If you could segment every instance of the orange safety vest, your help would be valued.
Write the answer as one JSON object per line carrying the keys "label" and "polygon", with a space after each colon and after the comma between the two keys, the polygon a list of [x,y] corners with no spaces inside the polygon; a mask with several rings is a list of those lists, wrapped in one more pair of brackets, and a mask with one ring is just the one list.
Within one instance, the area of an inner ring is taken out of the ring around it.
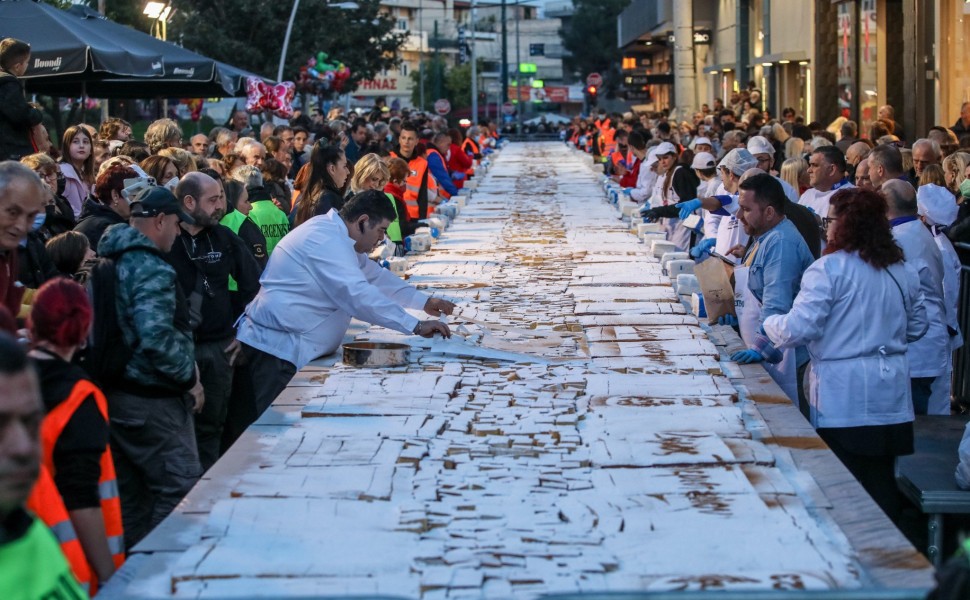
{"label": "orange safety vest", "polygon": [[38,479],[27,501],[27,508],[36,514],[48,527],[58,540],[62,552],[80,586],[92,597],[96,592],[96,582],[66,508],[50,473],[45,464],[42,463]]}
{"label": "orange safety vest", "polygon": [[[430,176],[428,163],[425,158],[415,155],[408,163],[410,171],[405,180],[405,191],[403,196],[409,217],[413,219],[421,218],[419,214],[418,198],[422,184],[427,181],[428,202],[436,198],[438,189],[436,181]],[[396,158],[402,158],[393,151],[389,154]]]}
{"label": "orange safety vest", "polygon": [[[430,189],[432,182],[434,182],[438,194],[446,199],[450,199],[450,195],[443,187],[438,184],[433,174],[429,172],[428,180]],[[440,153],[436,149],[428,148],[425,155],[433,153],[438,155],[447,173],[448,170],[448,163]]]}
{"label": "orange safety vest", "polygon": [[[44,469],[48,474],[49,489],[43,489],[39,481],[33,492],[47,496],[34,502],[34,493],[28,500],[28,506],[50,527],[61,542],[62,548],[75,543],[81,549],[66,509],[53,481],[54,474],[53,453],[58,439],[74,414],[86,398],[93,396],[98,409],[104,419],[108,422],[107,400],[101,390],[89,380],[80,380],[75,385],[67,399],[59,404],[45,416],[41,426],[42,459]],[[101,474],[99,484],[102,512],[108,544],[116,568],[120,568],[125,559],[121,504],[113,461],[109,446],[106,446],[100,460]],[[78,556],[83,565],[65,549],[65,554],[75,574],[87,572],[89,581],[84,581],[78,576],[80,583],[89,587],[92,595],[96,590],[96,582],[82,550]],[[63,539],[59,532],[59,528],[68,533]],[[62,526],[65,517],[70,530]],[[56,503],[50,500],[56,496]]]}
{"label": "orange safety vest", "polygon": [[[463,141],[460,149],[467,154],[471,155],[473,158],[476,164],[480,164],[480,160],[473,157],[476,155],[480,155],[480,147],[474,140],[467,136]],[[472,173],[467,174],[473,174],[474,170],[475,169],[471,168]]]}
{"label": "orange safety vest", "polygon": [[616,147],[615,136],[615,130],[611,127],[603,127],[601,130],[601,137],[603,148],[603,155],[608,156],[615,151]]}

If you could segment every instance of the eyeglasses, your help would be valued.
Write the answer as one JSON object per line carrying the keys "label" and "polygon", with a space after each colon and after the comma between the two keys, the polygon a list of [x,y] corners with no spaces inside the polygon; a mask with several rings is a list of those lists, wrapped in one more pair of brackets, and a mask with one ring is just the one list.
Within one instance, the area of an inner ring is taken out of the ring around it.
{"label": "eyeglasses", "polygon": [[827,231],[830,225],[838,219],[835,217],[822,217],[822,227],[823,231]]}

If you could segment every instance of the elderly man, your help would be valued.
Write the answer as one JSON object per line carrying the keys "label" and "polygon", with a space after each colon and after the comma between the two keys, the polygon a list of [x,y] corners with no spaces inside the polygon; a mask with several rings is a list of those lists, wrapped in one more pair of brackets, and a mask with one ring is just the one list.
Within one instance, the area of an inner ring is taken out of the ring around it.
{"label": "elderly man", "polygon": [[235,149],[236,153],[243,159],[246,165],[254,166],[258,168],[262,167],[266,154],[266,150],[264,145],[252,138],[241,138],[236,144]]}
{"label": "elderly man", "polygon": [[352,317],[404,333],[430,337],[437,333],[450,337],[448,326],[439,320],[420,320],[406,312],[406,308],[421,310],[434,317],[454,312],[454,303],[429,297],[369,259],[367,255],[383,241],[389,224],[397,217],[384,192],[372,190],[355,195],[342,208],[305,222],[281,240],[261,279],[262,287],[239,321],[237,337],[243,344],[251,369],[257,414],[265,410],[299,370],[315,358],[332,353],[341,345]]}
{"label": "elderly man", "polygon": [[848,166],[853,170],[856,168],[861,160],[867,157],[870,151],[870,147],[866,142],[858,141],[848,146],[848,147],[845,151],[845,160]]}
{"label": "elderly man", "polygon": [[905,262],[919,274],[921,292],[926,309],[929,328],[922,338],[908,345],[907,355],[909,362],[913,404],[916,414],[949,414],[949,401],[935,405],[929,404],[936,378],[946,374],[949,360],[950,342],[947,327],[943,282],[944,276],[944,265],[942,255],[931,234],[919,219],[916,190],[906,182],[895,179],[882,184],[881,190],[887,201],[887,217],[890,221],[894,238],[903,251]]}
{"label": "elderly man", "polygon": [[869,171],[869,158],[865,158],[860,161],[855,170],[855,185],[860,188],[872,191],[875,189],[871,181]]}
{"label": "elderly man", "polygon": [[0,565],[0,598],[87,598],[73,575],[57,542],[49,529],[36,517],[25,510],[25,503],[40,475],[51,481],[49,472],[41,470],[40,425],[45,413],[37,377],[22,347],[6,333],[0,332],[0,421],[3,425],[0,429]]}
{"label": "elderly man", "polygon": [[234,147],[238,139],[237,133],[225,128],[216,128],[212,134],[213,137],[214,147],[211,158],[222,159],[227,155],[234,152]]}
{"label": "elderly man", "polygon": [[20,310],[25,288],[18,280],[19,259],[18,254],[18,247],[32,229],[36,218],[44,209],[47,195],[40,179],[30,168],[13,161],[0,162],[0,305],[5,306],[12,316],[16,316]]}
{"label": "elderly man", "polygon": [[922,138],[915,141],[912,146],[912,154],[913,164],[917,180],[921,177],[923,170],[928,166],[932,164],[940,165],[942,160],[942,152],[940,146],[936,141],[926,138]]}
{"label": "elderly man", "polygon": [[205,157],[208,155],[209,145],[209,140],[207,135],[199,133],[190,137],[191,153],[200,157]]}
{"label": "elderly man", "polygon": [[961,105],[960,112],[960,116],[951,128],[951,129],[957,136],[961,136],[967,133],[970,133],[970,102],[965,102]]}

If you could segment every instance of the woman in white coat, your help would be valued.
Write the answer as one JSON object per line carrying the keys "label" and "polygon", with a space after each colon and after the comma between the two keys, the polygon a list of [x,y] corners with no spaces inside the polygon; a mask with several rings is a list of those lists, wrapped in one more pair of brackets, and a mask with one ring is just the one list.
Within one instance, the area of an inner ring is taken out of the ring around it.
{"label": "woman in white coat", "polygon": [[895,457],[913,452],[913,411],[906,346],[923,335],[928,326],[917,273],[904,264],[902,251],[894,242],[885,213],[885,200],[875,192],[854,188],[838,192],[831,200],[826,253],[803,273],[800,291],[789,314],[769,316],[764,323],[765,332],[780,349],[806,345],[811,358],[808,386],[811,422],[821,437],[891,519],[897,519],[901,505],[893,474]]}

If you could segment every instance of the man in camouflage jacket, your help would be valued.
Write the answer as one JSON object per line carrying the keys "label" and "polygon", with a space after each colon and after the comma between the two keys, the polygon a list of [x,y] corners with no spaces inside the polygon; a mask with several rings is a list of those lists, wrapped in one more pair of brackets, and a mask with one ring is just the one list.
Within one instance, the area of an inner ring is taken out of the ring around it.
{"label": "man in camouflage jacket", "polygon": [[194,432],[193,412],[201,409],[203,398],[194,361],[194,349],[185,297],[177,285],[175,270],[161,257],[169,252],[179,232],[179,220],[191,221],[173,194],[163,187],[149,187],[140,193],[132,204],[130,224],[116,224],[107,229],[97,249],[101,256],[114,259],[116,270],[116,301],[118,322],[131,355],[124,376],[108,388],[111,441],[121,496],[126,545],[129,549],[163,519],[192,487],[201,473]]}

